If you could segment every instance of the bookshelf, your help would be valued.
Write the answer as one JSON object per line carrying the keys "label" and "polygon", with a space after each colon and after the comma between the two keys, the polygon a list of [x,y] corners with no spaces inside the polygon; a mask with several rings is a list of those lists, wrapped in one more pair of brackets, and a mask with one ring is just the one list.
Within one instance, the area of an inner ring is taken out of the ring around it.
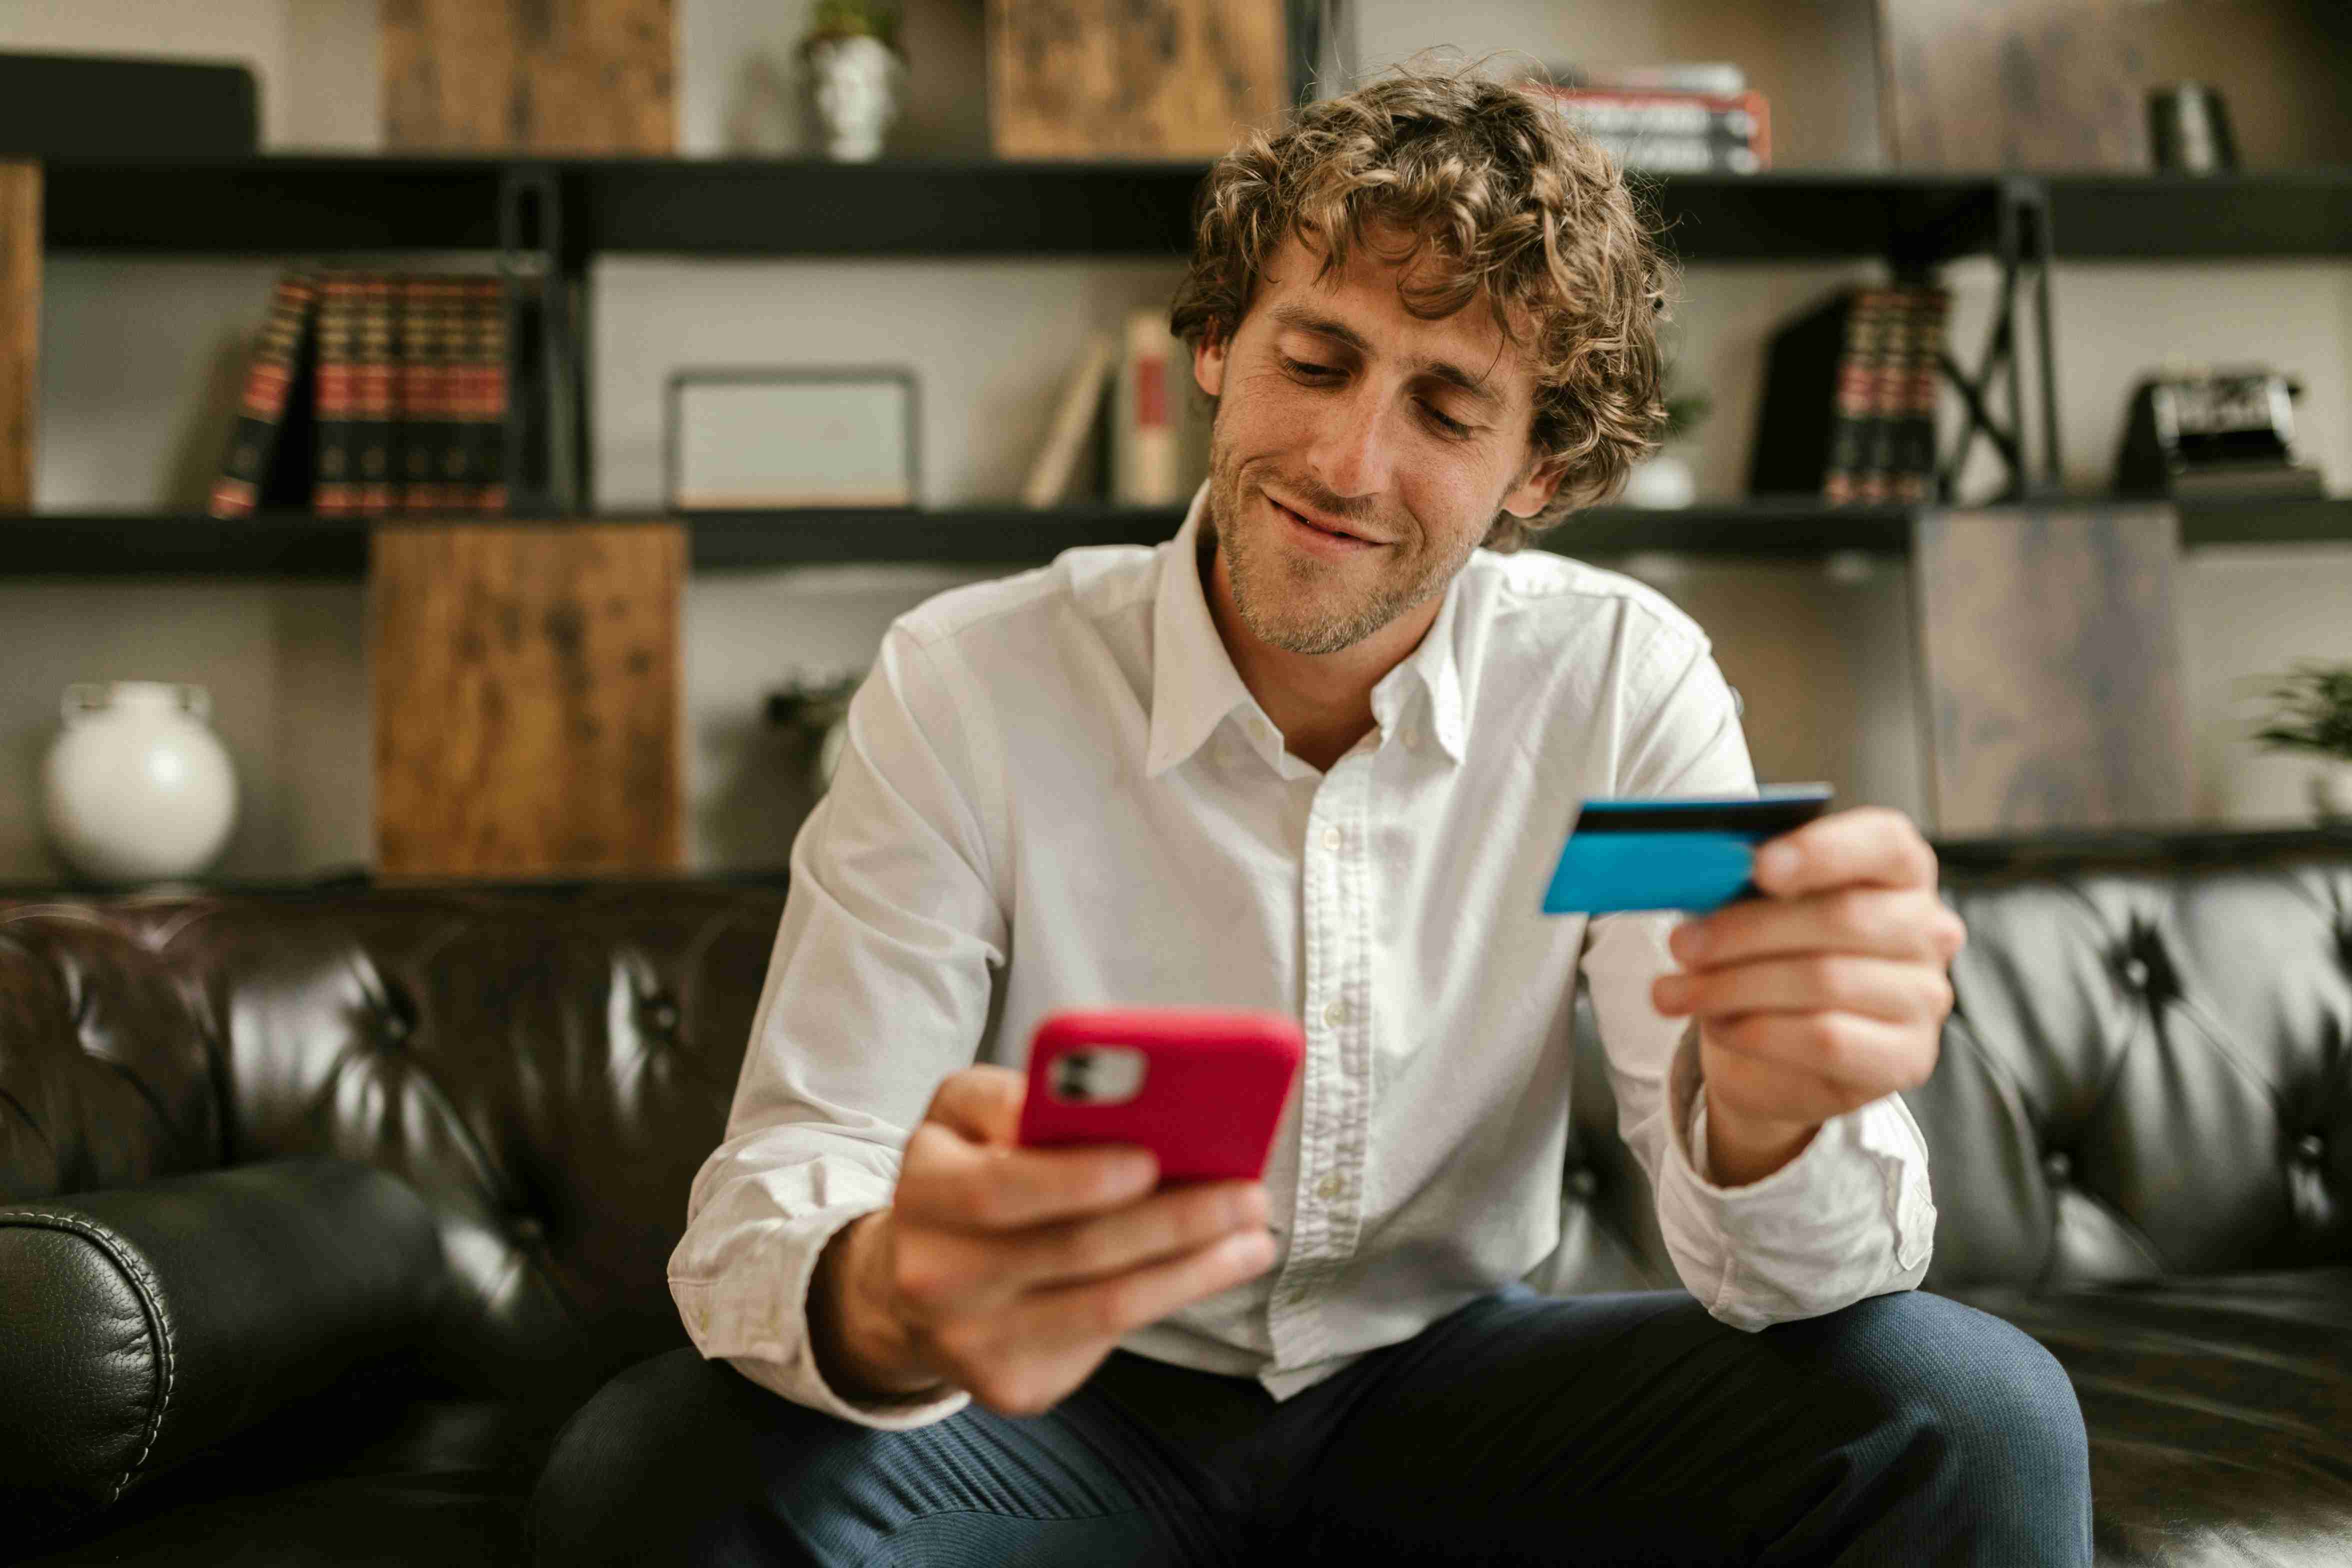
{"label": "bookshelf", "polygon": [[[1180,256],[1189,250],[1192,202],[1205,163],[1040,163],[653,158],[542,159],[268,154],[183,158],[58,157],[41,164],[40,249],[61,254],[330,257],[355,253],[483,251],[559,307],[556,320],[586,321],[590,263],[600,255],[825,257]],[[2065,258],[2158,260],[2352,256],[2352,167],[2199,176],[1778,171],[1750,175],[1635,175],[1666,244],[1683,261],[1763,264],[1872,257],[1913,270],[1978,254],[2027,265]],[[698,514],[687,517],[697,571],[859,561],[977,563],[1039,560],[1072,544],[1155,541],[1172,531],[1178,513],[1088,505],[1039,511],[987,507]],[[403,521],[272,515],[228,522],[192,516],[0,512],[0,576],[363,576],[369,531]],[[1802,496],[1715,502],[1676,510],[1596,508],[1548,538],[1593,556],[1656,550],[1733,556],[1904,552],[1912,508],[1826,508]],[[654,521],[597,510],[588,453],[588,345],[551,331],[541,381],[566,397],[562,411],[518,415],[542,446],[523,468],[552,477],[501,521]],[[2181,503],[2183,545],[2352,540],[2352,500]],[[2036,328],[2047,351],[2047,302],[2035,300]]]}

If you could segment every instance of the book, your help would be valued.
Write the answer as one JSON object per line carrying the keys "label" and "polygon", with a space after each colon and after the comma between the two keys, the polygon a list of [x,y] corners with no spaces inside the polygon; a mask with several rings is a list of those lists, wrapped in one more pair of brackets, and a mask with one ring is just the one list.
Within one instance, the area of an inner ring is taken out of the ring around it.
{"label": "book", "polygon": [[1895,478],[1894,500],[1913,502],[1933,499],[1937,465],[1937,415],[1942,383],[1940,362],[1949,306],[1949,291],[1942,287],[1924,287],[1909,291],[1916,320],[1912,353],[1898,406],[1893,468]]}
{"label": "book", "polygon": [[1021,494],[1024,507],[1045,508],[1061,504],[1066,498],[1078,457],[1096,419],[1109,376],[1119,356],[1120,343],[1118,334],[1104,330],[1091,334],[1066,378],[1045,440],[1034,460]]}
{"label": "book", "polygon": [[1862,504],[1884,504],[1895,498],[1896,432],[1906,394],[1906,381],[1911,370],[1916,315],[1910,290],[1881,290],[1874,307],[1879,313],[1879,328],[1860,370],[1864,387],[1863,423],[1851,479],[1851,499]]}
{"label": "book", "polygon": [[468,445],[462,439],[457,387],[462,291],[467,279],[451,275],[429,274],[409,279],[410,312],[406,377],[408,388],[405,430],[407,510],[444,511],[467,510],[472,503]]}
{"label": "book", "polygon": [[1663,62],[1654,64],[1620,65],[1564,64],[1549,67],[1544,74],[1561,85],[1580,88],[1656,90],[1731,95],[1747,90],[1746,74],[1737,64],[1727,62]]}
{"label": "book", "polygon": [[[1553,107],[1587,136],[1601,142],[1626,167],[1660,168],[1667,172],[1719,167],[1744,173],[1770,167],[1769,103],[1754,90],[1726,94],[1559,86],[1540,81],[1526,81],[1521,88]],[[1694,145],[1706,150],[1713,162],[1696,163]]]}
{"label": "book", "polygon": [[1187,500],[1179,420],[1181,403],[1175,376],[1190,367],[1182,343],[1170,331],[1166,309],[1150,306],[1129,311],[1124,323],[1123,344],[1112,404],[1112,502],[1130,506],[1176,505]]}
{"label": "book", "polygon": [[1757,173],[1764,166],[1755,153],[1744,148],[1693,137],[1587,132],[1588,139],[1603,149],[1622,169],[1661,174]]}
{"label": "book", "polygon": [[315,330],[319,279],[306,271],[285,272],[277,281],[244,374],[226,451],[208,496],[207,514],[224,519],[252,515],[266,500],[286,500],[289,487],[278,479],[282,470],[305,465],[282,459],[305,457],[313,411],[310,406],[317,358]]}
{"label": "book", "polygon": [[1843,300],[1843,336],[1834,380],[1830,442],[1810,489],[1834,505],[1864,500],[1866,476],[1878,452],[1882,374],[1887,345],[1893,332],[1894,296],[1886,289],[1853,289]]}
{"label": "book", "polygon": [[469,494],[467,503],[479,512],[503,514],[508,505],[507,430],[509,424],[508,353],[508,290],[504,279],[495,277],[470,278],[464,291],[467,303],[466,353],[461,371],[459,397],[461,437],[468,450]]}
{"label": "book", "polygon": [[314,395],[314,458],[311,510],[321,516],[355,516],[359,510],[353,427],[355,415],[353,344],[358,310],[359,281],[355,273],[338,271],[323,276],[317,311],[318,354]]}
{"label": "book", "polygon": [[402,279],[393,275],[371,272],[359,276],[352,380],[352,447],[356,473],[355,510],[362,515],[380,516],[394,511],[398,455],[395,447],[394,327],[396,291]]}

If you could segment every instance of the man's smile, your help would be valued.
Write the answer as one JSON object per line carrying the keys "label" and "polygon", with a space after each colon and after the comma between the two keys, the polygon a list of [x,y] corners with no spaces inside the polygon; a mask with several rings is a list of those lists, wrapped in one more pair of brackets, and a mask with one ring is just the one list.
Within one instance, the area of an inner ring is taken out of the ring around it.
{"label": "man's smile", "polygon": [[1291,535],[1319,553],[1345,558],[1385,547],[1386,542],[1368,538],[1336,521],[1316,521],[1265,494],[1276,516],[1287,523]]}

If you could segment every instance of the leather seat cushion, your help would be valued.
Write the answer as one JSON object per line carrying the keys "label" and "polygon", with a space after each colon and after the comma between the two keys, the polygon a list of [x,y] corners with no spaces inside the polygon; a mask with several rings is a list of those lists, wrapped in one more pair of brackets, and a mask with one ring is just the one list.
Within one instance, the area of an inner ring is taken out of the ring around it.
{"label": "leather seat cushion", "polygon": [[373,1378],[352,1382],[284,1413],[161,1477],[104,1516],[95,1532],[58,1542],[25,1568],[73,1568],[100,1563],[184,1568],[345,1564],[503,1568],[529,1561],[523,1524],[530,1493],[570,1405],[480,1398],[443,1386],[396,1396]]}
{"label": "leather seat cushion", "polygon": [[1948,1292],[2022,1328],[2055,1354],[2072,1378],[2088,1426],[2099,1563],[2179,1567],[2262,1563],[2266,1568],[2340,1567],[2352,1529],[2352,1268],[2337,1268],[2202,1277],[2028,1294],[2015,1286]]}

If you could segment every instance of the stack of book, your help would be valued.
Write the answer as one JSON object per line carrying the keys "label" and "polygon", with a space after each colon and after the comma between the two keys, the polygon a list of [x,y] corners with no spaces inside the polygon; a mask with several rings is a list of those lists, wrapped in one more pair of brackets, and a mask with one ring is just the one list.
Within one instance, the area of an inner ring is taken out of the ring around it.
{"label": "stack of book", "polygon": [[1937,415],[1948,291],[1937,286],[1845,289],[1777,331],[1769,345],[1749,480],[1752,495],[1814,494],[1832,505],[1906,503],[1932,499],[1937,464]]}
{"label": "stack of book", "polygon": [[1622,168],[1654,173],[1754,173],[1770,167],[1769,112],[1764,95],[1747,89],[1743,73],[1727,64],[1640,68],[1564,67],[1521,79],[1519,87],[1552,106],[1591,140],[1602,146]]}
{"label": "stack of book", "polygon": [[334,271],[289,271],[278,283],[244,379],[231,441],[209,498],[208,513],[225,519],[286,506],[330,517],[428,512],[500,513],[508,507],[505,454],[509,398],[505,284],[496,276]]}
{"label": "stack of book", "polygon": [[[1024,486],[1023,503],[1030,508],[1052,508],[1089,489],[1112,504],[1140,507],[1181,505],[1189,500],[1205,472],[1205,449],[1184,418],[1186,389],[1192,385],[1191,351],[1169,329],[1166,308],[1142,308],[1128,312],[1120,329],[1092,333],[1065,383],[1061,401]],[[1097,457],[1091,483],[1078,479],[1080,458],[1093,437]]]}

